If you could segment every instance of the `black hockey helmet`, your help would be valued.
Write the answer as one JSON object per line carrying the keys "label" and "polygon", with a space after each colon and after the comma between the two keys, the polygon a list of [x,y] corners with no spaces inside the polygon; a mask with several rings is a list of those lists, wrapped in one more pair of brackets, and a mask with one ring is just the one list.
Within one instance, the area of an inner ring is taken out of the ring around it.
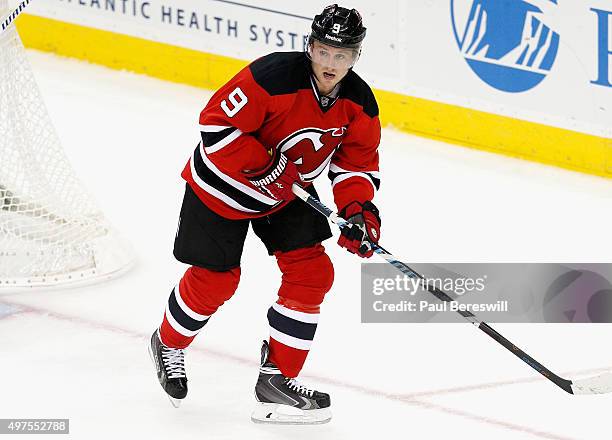
{"label": "black hockey helmet", "polygon": [[320,15],[316,15],[312,23],[309,44],[312,44],[313,39],[325,44],[336,47],[344,48],[359,49],[366,34],[366,29],[363,25],[361,16],[356,9],[349,9],[333,4],[325,8]]}

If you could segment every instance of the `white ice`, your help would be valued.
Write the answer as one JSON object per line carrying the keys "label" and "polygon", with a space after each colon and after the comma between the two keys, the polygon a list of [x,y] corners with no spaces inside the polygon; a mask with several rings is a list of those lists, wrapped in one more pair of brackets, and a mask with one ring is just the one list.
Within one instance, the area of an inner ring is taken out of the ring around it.
{"label": "white ice", "polygon": [[[334,418],[328,425],[309,427],[256,426],[249,420],[261,340],[267,336],[266,310],[275,299],[280,276],[276,265],[251,233],[245,248],[241,284],[234,298],[212,319],[187,353],[190,394],[179,410],[172,408],[158,383],[146,351],[148,337],[160,321],[169,292],[185,268],[173,259],[171,249],[184,185],[179,175],[198,138],[197,117],[210,92],[36,52],[28,51],[44,98],[71,161],[112,222],[130,239],[138,253],[138,265],[124,277],[106,284],[74,290],[38,291],[1,296],[0,327],[0,418],[70,418],[71,438],[87,439],[130,438],[163,439],[355,439],[359,438],[444,439],[609,439],[612,433],[608,420],[612,396],[573,396],[565,394],[469,324],[361,324],[360,319],[359,260],[337,248],[332,238],[326,246],[336,266],[336,282],[324,305],[315,343],[302,375],[303,381],[331,393]],[[406,261],[455,262],[611,262],[612,188],[611,181],[412,136],[385,128],[381,148],[383,185],[376,200],[383,218],[382,244]],[[612,325],[496,325],[501,332],[553,370],[565,375],[595,373],[612,366]],[[328,180],[321,176],[318,187],[324,201],[331,202]]]}

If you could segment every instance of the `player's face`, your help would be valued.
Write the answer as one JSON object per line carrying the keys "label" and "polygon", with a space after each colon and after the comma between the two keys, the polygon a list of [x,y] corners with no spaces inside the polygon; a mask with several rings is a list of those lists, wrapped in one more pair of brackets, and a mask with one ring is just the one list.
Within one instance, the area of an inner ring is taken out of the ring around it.
{"label": "player's face", "polygon": [[315,40],[309,48],[309,55],[312,62],[312,67],[322,92],[330,92],[336,85],[339,81],[343,79],[354,64],[356,60],[356,51],[350,49],[338,48],[323,44]]}

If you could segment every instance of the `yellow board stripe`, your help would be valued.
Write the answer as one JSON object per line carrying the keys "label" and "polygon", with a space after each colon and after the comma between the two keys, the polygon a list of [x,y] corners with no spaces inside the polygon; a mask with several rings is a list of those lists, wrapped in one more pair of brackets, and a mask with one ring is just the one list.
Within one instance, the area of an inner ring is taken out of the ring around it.
{"label": "yellow board stripe", "polygon": [[582,133],[462,107],[398,94],[391,92],[377,90],[376,94],[387,124],[391,124],[401,130],[455,144],[529,160],[541,163],[605,177],[612,177],[612,139]]}
{"label": "yellow board stripe", "polygon": [[[392,125],[400,130],[456,144],[521,158],[605,177],[612,177],[612,139],[596,136],[522,120],[381,90],[375,90],[381,113],[382,125]],[[216,90],[242,68],[247,65],[245,61],[218,55],[210,54],[144,39],[25,14],[16,21],[24,46],[85,60],[117,69],[123,69],[175,82]]]}
{"label": "yellow board stripe", "polygon": [[24,14],[16,22],[23,44],[27,47],[85,60],[112,68],[140,73],[166,80],[211,89],[215,89],[221,86],[248,63],[244,61],[223,56],[210,54],[135,37],[68,23],[46,18]]}

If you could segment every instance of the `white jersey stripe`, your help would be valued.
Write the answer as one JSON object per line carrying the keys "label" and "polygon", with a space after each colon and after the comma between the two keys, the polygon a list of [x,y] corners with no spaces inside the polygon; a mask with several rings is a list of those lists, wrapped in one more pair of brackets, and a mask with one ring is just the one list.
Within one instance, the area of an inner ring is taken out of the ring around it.
{"label": "white jersey stripe", "polygon": [[226,174],[220,171],[210,160],[206,155],[201,142],[200,142],[199,146],[202,159],[206,166],[215,174],[226,182],[248,195],[267,205],[273,206],[277,204],[278,200],[266,196],[259,191],[233,179]]}
{"label": "white jersey stripe", "polygon": [[356,172],[348,172],[343,174],[342,174],[333,179],[332,184],[332,188],[337,184],[343,181],[353,177],[360,177],[368,181],[372,186],[376,193],[377,189],[374,183],[368,174],[364,173]]}
{"label": "white jersey stripe", "polygon": [[232,142],[243,134],[239,129],[235,129],[235,131],[230,134],[220,141],[215,144],[208,146],[204,147],[204,151],[208,154],[212,154],[220,150]]}
{"label": "white jersey stripe", "polygon": [[330,166],[330,171],[334,173],[345,172],[351,172],[351,171],[344,169],[335,164],[332,163]]}
{"label": "white jersey stripe", "polygon": [[195,169],[194,162],[195,158],[192,156],[190,163],[191,174],[194,181],[200,188],[209,194],[218,199],[224,202],[231,207],[240,211],[251,213],[256,213],[259,211],[252,210],[243,206],[237,202],[233,199],[227,196],[213,187],[209,185],[200,178],[197,173]]}
{"label": "white jersey stripe", "polygon": [[208,125],[204,125],[200,124],[199,127],[202,132],[214,133],[222,131],[229,128],[233,128],[230,126]]}
{"label": "white jersey stripe", "polygon": [[335,164],[332,163],[330,166],[330,171],[333,173],[354,173],[359,172],[366,173],[371,175],[375,178],[379,178],[380,176],[380,172],[378,171],[369,171],[365,170],[357,171],[352,171],[344,169]]}

